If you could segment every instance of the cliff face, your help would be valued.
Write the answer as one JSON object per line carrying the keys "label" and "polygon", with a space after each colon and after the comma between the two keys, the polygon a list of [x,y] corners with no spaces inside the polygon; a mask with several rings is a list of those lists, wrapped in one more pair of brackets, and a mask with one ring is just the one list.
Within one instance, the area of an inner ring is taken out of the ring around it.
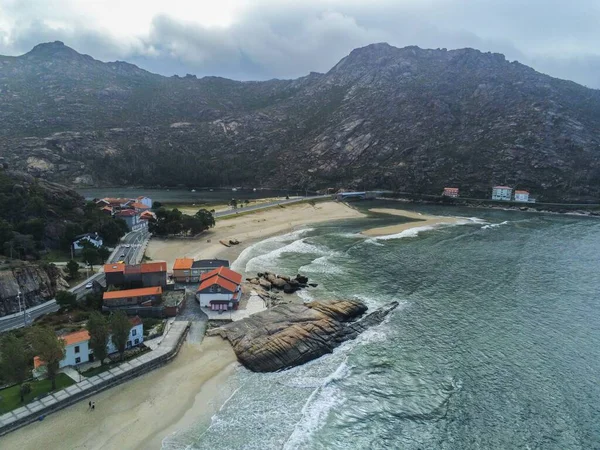
{"label": "cliff face", "polygon": [[375,44],[355,50],[324,75],[314,73],[296,80],[273,80],[262,82],[240,82],[212,77],[160,77],[125,63],[102,63],[58,43],[42,44],[19,58],[0,58],[0,122],[0,154],[10,165],[45,178],[70,184],[137,184],[171,186],[241,185],[291,187],[316,189],[328,187],[377,188],[426,193],[440,193],[444,186],[459,186],[463,195],[488,195],[491,184],[506,184],[531,190],[541,200],[592,200],[600,194],[600,92],[544,75],[516,62],[507,62],[503,56],[466,49],[447,51]]}
{"label": "cliff face", "polygon": [[61,290],[68,289],[68,283],[64,280],[61,270],[52,265],[40,265],[14,262],[14,266],[5,264],[0,265],[0,316],[6,315],[19,312],[19,306],[17,296],[18,292],[22,292],[22,302],[24,300],[27,307],[32,307],[54,298],[57,291]]}
{"label": "cliff face", "polygon": [[379,324],[399,303],[394,302],[365,316],[367,308],[361,301],[341,301],[312,302],[305,305],[295,304],[278,305],[270,310],[255,314],[245,319],[209,331],[209,335],[218,335],[230,342],[240,362],[252,371],[261,372],[272,372],[299,365],[331,352],[344,341],[352,339],[369,327]]}

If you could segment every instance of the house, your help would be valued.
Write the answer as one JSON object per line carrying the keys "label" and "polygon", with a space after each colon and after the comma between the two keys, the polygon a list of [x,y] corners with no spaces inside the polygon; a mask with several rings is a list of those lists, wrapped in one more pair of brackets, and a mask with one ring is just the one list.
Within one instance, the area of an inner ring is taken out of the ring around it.
{"label": "house", "polygon": [[495,200],[510,201],[512,197],[512,188],[505,186],[495,186],[494,188],[493,186],[492,196],[492,200]]}
{"label": "house", "polygon": [[102,247],[103,243],[102,237],[97,233],[88,233],[77,236],[76,237],[72,244],[74,253],[77,254],[83,250],[84,246],[83,242],[88,242],[97,248]]}
{"label": "house", "polygon": [[107,285],[111,285],[130,289],[135,288],[160,286],[165,287],[167,283],[167,266],[166,262],[153,262],[134,265],[121,264],[113,263],[104,265],[104,271]]}
{"label": "house", "polygon": [[517,202],[529,202],[529,192],[524,190],[517,190],[515,191],[514,200]]}
{"label": "house", "polygon": [[124,220],[127,226],[130,231],[135,231],[143,229],[148,227],[148,221],[140,218],[140,213],[134,209],[122,209],[114,214],[114,217]]}
{"label": "house", "polygon": [[202,274],[220,267],[229,267],[229,261],[227,260],[212,259],[195,261],[191,258],[180,258],[175,261],[173,268],[173,277],[176,282],[184,283],[191,282],[198,282]]}
{"label": "house", "polygon": [[145,221],[151,220],[155,220],[156,218],[156,214],[150,211],[147,211],[147,210],[140,213],[140,220],[147,220]]}
{"label": "house", "polygon": [[151,198],[144,196],[140,196],[136,198],[136,202],[146,205],[148,208],[152,208],[153,202]]}
{"label": "house", "polygon": [[[75,331],[61,337],[65,344],[65,355],[59,364],[60,368],[77,365],[94,361],[93,351],[90,346],[90,333],[86,330]],[[131,327],[126,347],[131,348],[143,343],[143,323],[140,317],[136,316],[130,318]],[[118,350],[110,338],[107,344],[107,351],[109,355],[117,352]],[[34,356],[34,372],[45,364],[38,356]]]}
{"label": "house", "polygon": [[96,201],[96,204],[101,207],[108,206],[115,208],[127,208],[128,205],[133,202],[133,200],[124,198],[113,198],[107,197]]}
{"label": "house", "polygon": [[225,311],[238,308],[241,295],[241,289],[242,275],[233,271],[226,267],[220,267],[208,272],[202,274],[196,296],[201,306],[212,310]]}
{"label": "house", "polygon": [[176,259],[173,268],[173,279],[177,282],[192,282],[192,275],[191,273],[194,262],[194,258],[187,258],[185,257]]}
{"label": "house", "polygon": [[150,210],[151,208],[145,204],[135,201],[128,205],[128,208],[131,208],[138,212],[141,212]]}
{"label": "house", "polygon": [[186,293],[185,289],[175,289],[175,285],[171,284],[164,289],[160,286],[145,288],[116,291],[111,291],[103,293],[103,305],[102,310],[106,312],[121,310],[130,315],[137,315],[145,317],[175,317],[185,306],[185,301]]}
{"label": "house", "polygon": [[115,291],[108,291],[103,294],[103,310],[106,309],[111,310],[134,305],[149,306],[155,306],[160,304],[162,300],[162,295],[163,291],[161,286],[151,287],[134,289],[130,289]]}
{"label": "house", "polygon": [[459,188],[447,187],[445,187],[443,192],[442,195],[446,197],[448,197],[457,198],[459,195]]}

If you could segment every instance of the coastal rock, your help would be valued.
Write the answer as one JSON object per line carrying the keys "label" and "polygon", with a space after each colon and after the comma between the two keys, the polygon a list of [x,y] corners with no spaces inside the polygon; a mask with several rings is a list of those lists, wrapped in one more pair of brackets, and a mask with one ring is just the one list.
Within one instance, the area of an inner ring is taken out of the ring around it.
{"label": "coastal rock", "polygon": [[272,287],[271,283],[263,278],[260,278],[259,281],[259,285],[265,289],[269,291]]}
{"label": "coastal rock", "polygon": [[316,301],[302,305],[294,303],[276,306],[270,310],[255,314],[249,317],[209,331],[208,335],[222,337],[230,342],[240,362],[249,369],[256,372],[272,372],[300,365],[328,353],[345,341],[356,338],[362,331],[383,321],[388,314],[398,306],[397,302],[390,303],[365,316],[367,308],[363,302],[352,300],[335,300],[331,301]]}

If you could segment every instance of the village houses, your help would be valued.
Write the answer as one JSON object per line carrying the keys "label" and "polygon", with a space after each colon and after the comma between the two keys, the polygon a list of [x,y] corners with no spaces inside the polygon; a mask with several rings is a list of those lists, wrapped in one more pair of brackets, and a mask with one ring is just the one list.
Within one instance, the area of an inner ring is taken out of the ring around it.
{"label": "village houses", "polygon": [[83,249],[85,244],[83,243],[85,242],[90,244],[97,248],[102,247],[103,243],[103,238],[97,233],[87,233],[75,237],[75,239],[72,244],[74,254],[79,254]]}
{"label": "village houses", "polygon": [[442,194],[443,196],[448,197],[457,198],[459,195],[459,188],[449,187],[445,187],[443,192]]}
{"label": "village houses", "polygon": [[511,187],[503,186],[494,186],[492,190],[492,200],[511,201],[512,197],[512,189]]}
{"label": "village houses", "polygon": [[208,308],[214,311],[221,311],[234,310],[238,309],[241,293],[242,275],[233,271],[226,267],[220,267],[202,274],[200,278],[200,283],[196,296],[202,308]]}
{"label": "village houses", "polygon": [[187,283],[198,282],[202,274],[210,271],[216,268],[223,267],[229,267],[229,261],[216,259],[200,260],[196,261],[192,258],[185,257],[176,259],[173,268],[173,280],[180,283]]}
{"label": "village houses", "polygon": [[[65,342],[65,355],[59,364],[60,368],[71,366],[75,366],[94,361],[94,357],[93,352],[90,346],[90,333],[86,330],[81,330],[64,335],[60,338]],[[130,317],[131,328],[126,346],[128,349],[139,345],[143,343],[143,323],[140,317]],[[110,338],[107,344],[107,353],[110,355],[118,351]],[[34,372],[45,364],[39,357],[34,356]]]}
{"label": "village houses", "polygon": [[514,200],[517,202],[528,202],[530,201],[529,196],[530,195],[528,191],[522,190],[517,190],[515,191]]}

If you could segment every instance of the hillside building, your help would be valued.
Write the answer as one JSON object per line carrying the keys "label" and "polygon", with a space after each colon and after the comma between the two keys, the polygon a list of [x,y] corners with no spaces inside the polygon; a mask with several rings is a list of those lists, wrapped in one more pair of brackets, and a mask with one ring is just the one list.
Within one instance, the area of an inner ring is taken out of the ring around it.
{"label": "hillside building", "polygon": [[511,201],[512,197],[512,189],[511,187],[503,186],[494,186],[492,192],[492,200],[509,201]]}

